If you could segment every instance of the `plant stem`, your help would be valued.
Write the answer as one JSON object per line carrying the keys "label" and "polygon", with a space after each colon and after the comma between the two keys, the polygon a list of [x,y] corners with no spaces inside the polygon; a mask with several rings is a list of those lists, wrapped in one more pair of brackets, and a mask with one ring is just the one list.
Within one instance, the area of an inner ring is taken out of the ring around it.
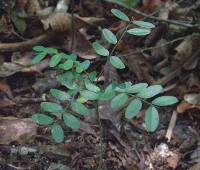
{"label": "plant stem", "polygon": [[[125,30],[121,35],[119,39],[115,45],[112,49],[110,55],[107,57],[110,58],[110,56],[112,56],[117,47],[125,35],[127,31],[127,30],[130,25],[132,21],[130,21],[125,28]],[[101,76],[103,74],[104,70],[102,69],[97,79],[98,80]]]}
{"label": "plant stem", "polygon": [[103,149],[103,129],[99,113],[98,104],[99,103],[95,102],[95,105],[97,116],[98,121],[100,130],[100,151],[99,155],[100,159],[99,157],[99,163],[97,169],[97,170],[101,170],[103,165],[103,152],[104,154]]}
{"label": "plant stem", "polygon": [[111,54],[110,52],[110,56],[112,56],[115,50],[125,35],[127,31],[127,30],[130,25],[132,21],[130,21],[125,28],[125,30],[121,35],[119,39],[115,45],[112,49]]}

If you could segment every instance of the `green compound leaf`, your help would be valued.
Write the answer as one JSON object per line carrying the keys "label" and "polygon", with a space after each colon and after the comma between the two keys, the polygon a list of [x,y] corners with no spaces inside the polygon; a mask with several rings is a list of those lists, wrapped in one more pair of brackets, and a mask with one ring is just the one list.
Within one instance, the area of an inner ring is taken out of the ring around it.
{"label": "green compound leaf", "polygon": [[94,42],[92,45],[92,46],[96,53],[102,56],[109,56],[109,51],[107,49],[97,42]]}
{"label": "green compound leaf", "polygon": [[137,28],[132,28],[134,29],[129,29],[127,32],[130,34],[138,36],[144,36],[150,34],[151,31],[147,29]]}
{"label": "green compound leaf", "polygon": [[155,27],[155,25],[151,23],[143,21],[133,21],[133,25],[134,24],[141,27],[148,29],[156,28]]}
{"label": "green compound leaf", "polygon": [[84,99],[89,100],[94,100],[98,99],[98,96],[100,96],[96,93],[88,90],[84,90],[80,92],[80,94]]}
{"label": "green compound leaf", "polygon": [[34,46],[32,49],[37,52],[41,52],[45,51],[46,48],[43,46]]}
{"label": "green compound leaf", "polygon": [[59,104],[50,102],[42,102],[40,105],[42,109],[48,112],[55,112],[55,113],[63,111],[62,105],[61,107]]}
{"label": "green compound leaf", "polygon": [[39,124],[42,125],[48,125],[53,123],[54,121],[52,117],[51,119],[51,117],[41,113],[36,114],[32,115],[32,117],[33,121],[34,121]]}
{"label": "green compound leaf", "polygon": [[61,67],[62,69],[67,71],[68,70],[72,68],[73,66],[73,62],[74,64],[73,60],[69,59],[68,60],[64,62],[64,63],[59,65],[60,69]]}
{"label": "green compound leaf", "polygon": [[50,89],[50,92],[52,96],[59,100],[63,100],[61,101],[68,100],[70,97],[71,96],[67,93],[63,91],[56,89]]}
{"label": "green compound leaf", "polygon": [[45,52],[44,52],[37,54],[32,60],[32,64],[37,64],[38,63],[46,57],[47,53]]}
{"label": "green compound leaf", "polygon": [[136,93],[140,92],[148,86],[148,84],[146,83],[137,83],[139,84],[135,84],[127,88],[126,92],[129,93]]}
{"label": "green compound leaf", "polygon": [[119,57],[113,56],[111,56],[110,59],[111,64],[116,68],[119,69],[124,69],[125,67],[125,66]]}
{"label": "green compound leaf", "polygon": [[123,12],[117,9],[111,9],[111,11],[113,14],[114,15],[118,18],[124,21],[130,21],[130,20],[127,15]]}
{"label": "green compound leaf", "polygon": [[148,131],[153,132],[157,129],[159,122],[159,117],[157,109],[153,106],[151,106],[146,110],[145,115],[145,125]]}
{"label": "green compound leaf", "polygon": [[63,116],[63,118],[65,125],[73,129],[79,129],[80,127],[80,120],[71,114],[69,113],[64,113]]}
{"label": "green compound leaf", "polygon": [[91,113],[89,109],[85,106],[79,102],[77,101],[72,101],[71,103],[71,107],[73,111],[78,113],[82,115],[89,115]]}
{"label": "green compound leaf", "polygon": [[103,35],[106,40],[110,43],[112,44],[116,44],[117,42],[118,41],[116,36],[109,30],[105,28],[105,29],[102,30]]}
{"label": "green compound leaf", "polygon": [[58,65],[58,64],[61,60],[62,59],[62,55],[58,54],[54,54],[56,55],[52,56],[51,61],[50,59],[49,65],[50,67],[54,67]]}
{"label": "green compound leaf", "polygon": [[131,101],[126,109],[125,113],[125,117],[128,119],[131,119],[136,116],[141,109],[142,108],[142,104],[141,100],[137,99],[135,99]]}
{"label": "green compound leaf", "polygon": [[120,93],[122,94],[119,94],[112,99],[111,102],[111,108],[115,110],[119,108],[125,104],[128,99],[128,96],[124,93]]}
{"label": "green compound leaf", "polygon": [[51,133],[53,138],[56,143],[60,143],[63,142],[64,138],[64,133],[62,128],[58,123],[54,123],[51,127]]}
{"label": "green compound leaf", "polygon": [[174,104],[178,102],[178,99],[176,97],[172,96],[160,96],[162,97],[158,97],[152,101],[152,104],[159,106],[168,106]]}
{"label": "green compound leaf", "polygon": [[83,82],[85,83],[85,87],[90,91],[96,92],[100,92],[100,88],[94,84],[92,83],[87,79]]}
{"label": "green compound leaf", "polygon": [[152,98],[153,97],[163,91],[161,90],[163,89],[162,86],[158,85],[153,85],[151,86],[150,86],[144,89],[136,95],[138,96],[138,97],[146,99],[148,98]]}

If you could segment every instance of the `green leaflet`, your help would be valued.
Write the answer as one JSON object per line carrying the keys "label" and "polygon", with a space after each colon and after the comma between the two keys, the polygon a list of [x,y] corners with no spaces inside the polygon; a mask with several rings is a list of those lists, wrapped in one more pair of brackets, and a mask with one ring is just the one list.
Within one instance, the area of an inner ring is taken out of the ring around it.
{"label": "green leaflet", "polygon": [[84,90],[80,92],[80,95],[87,100],[94,100],[98,99],[98,96],[100,96],[96,93],[88,90]]}
{"label": "green leaflet", "polygon": [[126,92],[131,93],[136,93],[140,92],[148,86],[148,84],[146,83],[137,83],[139,84],[135,84],[127,88]]}
{"label": "green leaflet", "polygon": [[163,91],[161,90],[163,89],[162,86],[158,85],[153,85],[151,86],[150,86],[144,89],[136,95],[138,96],[138,97],[146,99],[148,98],[152,98],[153,97]]}
{"label": "green leaflet", "polygon": [[75,78],[74,74],[70,71],[67,72],[58,76],[57,78],[58,82],[59,82],[68,88],[72,90],[74,90],[78,88],[78,86],[75,82]]}
{"label": "green leaflet", "polygon": [[131,101],[126,109],[125,113],[125,117],[128,119],[131,119],[136,116],[141,109],[142,108],[142,104],[141,100],[137,99],[135,99]]}
{"label": "green leaflet", "polygon": [[134,24],[141,27],[148,29],[156,28],[155,27],[155,25],[151,23],[143,21],[133,21],[133,25]]}
{"label": "green leaflet", "polygon": [[50,68],[51,67],[54,67],[58,65],[62,58],[63,57],[59,54],[54,54],[56,55],[53,55],[49,63]]}
{"label": "green leaflet", "polygon": [[38,63],[46,57],[47,53],[45,52],[44,52],[37,54],[32,60],[32,64],[37,64]]}
{"label": "green leaflet", "polygon": [[41,46],[37,45],[39,46],[34,46],[32,49],[37,52],[41,52],[45,51],[45,47],[43,46]]}
{"label": "green leaflet", "polygon": [[125,67],[125,66],[119,57],[115,56],[111,56],[110,59],[111,64],[116,68],[119,69],[124,69]]}
{"label": "green leaflet", "polygon": [[68,60],[64,62],[64,63],[59,65],[59,67],[63,69],[64,70],[68,70],[72,68],[74,63],[73,60],[69,59]]}
{"label": "green leaflet", "polygon": [[51,95],[59,100],[64,100],[62,101],[67,100],[70,98],[70,95],[67,93],[63,91],[56,89],[50,89],[50,91]]}
{"label": "green leaflet", "polygon": [[85,86],[89,91],[98,92],[100,91],[100,88],[94,84],[92,83],[87,79],[84,81],[85,85]]}
{"label": "green leaflet", "polygon": [[120,93],[122,94],[119,94],[112,99],[111,102],[111,108],[115,110],[119,108],[125,104],[128,99],[128,96],[124,93]]}
{"label": "green leaflet", "polygon": [[172,96],[160,96],[162,97],[158,97],[152,101],[152,104],[159,106],[166,106],[174,104],[178,102],[178,99],[176,97]]}
{"label": "green leaflet", "polygon": [[38,114],[34,114],[32,117],[33,120],[37,123],[41,125],[47,125],[52,124],[54,120],[53,121],[53,117],[52,119],[51,117],[46,115],[42,113],[36,113]]}
{"label": "green leaflet", "polygon": [[132,28],[134,29],[129,29],[127,32],[130,34],[138,36],[144,36],[150,34],[151,31],[147,29],[137,28]]}
{"label": "green leaflet", "polygon": [[102,56],[109,56],[109,51],[107,49],[97,42],[94,42],[92,45],[93,48],[96,53]]}
{"label": "green leaflet", "polygon": [[145,115],[145,124],[148,131],[153,132],[157,129],[159,122],[159,117],[157,109],[153,106],[151,106],[146,110]]}
{"label": "green leaflet", "polygon": [[89,109],[81,103],[77,101],[72,101],[71,103],[71,107],[73,111],[78,113],[82,115],[89,115],[91,113]]}
{"label": "green leaflet", "polygon": [[59,104],[51,102],[42,102],[40,105],[42,109],[48,112],[55,112],[55,113],[63,111],[62,105],[61,107]]}
{"label": "green leaflet", "polygon": [[64,113],[63,116],[63,118],[65,125],[73,129],[76,129],[80,128],[80,120],[71,114],[69,113]]}
{"label": "green leaflet", "polygon": [[58,123],[54,123],[51,127],[51,133],[53,138],[56,143],[60,143],[63,142],[64,138],[64,133],[62,128]]}
{"label": "green leaflet", "polygon": [[117,42],[118,41],[116,36],[109,30],[105,28],[105,29],[102,30],[103,35],[106,40],[110,43],[112,44],[116,44]]}
{"label": "green leaflet", "polygon": [[127,15],[123,12],[117,9],[111,9],[111,11],[113,14],[114,15],[118,18],[124,21],[130,21],[130,20]]}

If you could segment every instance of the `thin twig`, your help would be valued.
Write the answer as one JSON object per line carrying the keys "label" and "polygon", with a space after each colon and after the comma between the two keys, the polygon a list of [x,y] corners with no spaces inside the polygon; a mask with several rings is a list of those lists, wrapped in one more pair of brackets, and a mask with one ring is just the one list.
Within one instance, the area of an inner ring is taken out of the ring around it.
{"label": "thin twig", "polygon": [[71,22],[71,28],[72,32],[71,37],[71,49],[70,49],[72,54],[73,50],[74,42],[74,33],[75,35],[74,28],[74,0],[71,0],[72,5],[71,3],[72,8],[71,19],[72,17]]}
{"label": "thin twig", "polygon": [[148,18],[162,22],[166,22],[172,24],[181,26],[186,27],[192,28],[197,27],[199,27],[200,25],[198,24],[193,24],[195,25],[188,23],[186,23],[182,21],[175,20],[163,19],[158,17],[152,16],[143,12],[140,11],[136,9],[132,9],[132,7],[130,10],[135,13],[144,17]]}
{"label": "thin twig", "polygon": [[121,53],[120,55],[124,56],[128,56],[144,52],[150,50],[158,49],[174,43],[175,42],[182,40],[183,40],[187,37],[196,37],[199,38],[200,36],[200,35],[196,34],[194,34],[190,35],[188,36],[188,35],[174,39],[175,40],[170,41],[158,46],[154,46],[140,49],[140,50],[128,53]]}
{"label": "thin twig", "polygon": [[45,33],[41,35],[32,39],[26,41],[11,43],[0,43],[0,52],[9,52],[20,51],[24,51],[31,48],[35,45],[40,44],[45,42],[55,34],[53,33]]}

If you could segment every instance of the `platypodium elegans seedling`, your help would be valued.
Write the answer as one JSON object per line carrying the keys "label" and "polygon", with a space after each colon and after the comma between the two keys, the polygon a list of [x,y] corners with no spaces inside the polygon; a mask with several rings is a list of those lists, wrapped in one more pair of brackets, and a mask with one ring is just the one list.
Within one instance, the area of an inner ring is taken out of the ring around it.
{"label": "platypodium elegans seedling", "polygon": [[[60,52],[56,49],[42,46],[34,46],[33,49],[37,54],[32,60],[33,64],[39,63],[48,56],[52,56],[49,62],[49,67],[59,70],[60,75],[57,75],[57,80],[64,88],[64,90],[54,88],[50,89],[50,94],[59,102],[42,102],[40,106],[43,112],[34,114],[31,118],[40,125],[51,125],[51,133],[53,138],[56,143],[61,143],[64,139],[64,132],[60,122],[63,122],[68,127],[74,129],[80,128],[80,118],[93,113],[86,105],[86,102],[89,101],[93,102],[111,100],[111,109],[116,110],[122,107],[125,119],[132,119],[140,112],[144,104],[148,106],[145,112],[145,127],[150,132],[154,132],[158,126],[159,122],[158,107],[167,106],[174,104],[178,102],[177,98],[173,96],[164,96],[154,97],[161,93],[163,89],[161,85],[153,85],[149,86],[145,83],[132,84],[131,82],[126,82],[119,84],[112,83],[104,89],[95,82],[97,75],[96,71],[89,72],[87,71],[90,66],[90,61],[87,60],[80,62],[75,54],[67,54]],[[104,38],[109,44],[114,45],[111,51],[96,41],[92,45],[93,49],[98,55],[103,57],[107,60],[117,69],[124,69],[125,65],[120,57],[114,54],[116,46],[126,33],[136,36],[143,36],[148,35],[155,26],[151,23],[142,21],[131,21],[127,15],[118,9],[112,9],[111,12],[119,19],[127,23],[125,30],[119,38],[107,28],[102,29],[102,34]],[[134,25],[137,27],[129,29],[130,25]]]}

